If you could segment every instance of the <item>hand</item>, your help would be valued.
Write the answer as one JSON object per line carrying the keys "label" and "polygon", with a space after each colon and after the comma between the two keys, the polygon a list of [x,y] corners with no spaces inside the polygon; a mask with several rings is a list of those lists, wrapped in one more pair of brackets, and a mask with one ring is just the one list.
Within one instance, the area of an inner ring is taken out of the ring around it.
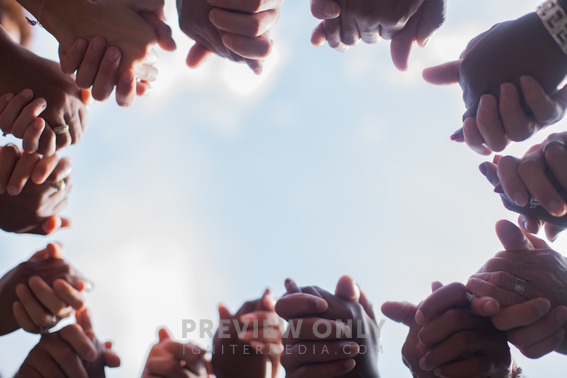
{"label": "hand", "polygon": [[[526,317],[519,320],[512,319],[509,323],[504,322],[510,315],[507,311],[495,325],[504,330],[515,329],[518,323],[527,326],[534,324],[536,326],[517,330],[511,340],[527,357],[537,358],[554,350],[567,354],[567,343],[564,338],[567,318],[567,263],[562,255],[550,249],[544,241],[532,235],[525,235],[518,227],[507,221],[499,221],[496,226],[496,232],[505,249],[487,262],[477,273],[470,278],[467,287],[475,296],[490,296],[497,300],[502,309],[514,306],[525,311],[533,310],[535,311],[522,313]],[[520,293],[514,290],[518,278],[526,282],[524,293]],[[550,303],[535,301],[541,297]]]}
{"label": "hand", "polygon": [[208,377],[205,359],[204,358],[206,351],[191,343],[183,344],[173,341],[168,331],[164,328],[159,330],[159,342],[152,347],[148,356],[142,376],[142,378],[154,378],[158,377],[165,378],[175,378],[179,377],[192,378],[206,378]]}
{"label": "hand", "polygon": [[95,339],[88,311],[87,309],[77,313],[77,323],[68,326],[57,332],[42,335],[40,341],[32,350],[16,374],[15,378],[35,378],[59,376],[64,376],[80,378],[105,378],[104,366],[115,367],[120,366],[120,359],[112,350],[112,344],[108,342],[102,345]]}
{"label": "hand", "polygon": [[[10,75],[5,75],[0,85],[0,93],[5,94],[22,92],[23,101],[30,101],[34,96],[44,99],[47,104],[46,109],[41,112],[41,116],[47,124],[40,137],[37,152],[43,155],[52,155],[56,150],[79,142],[88,125],[88,116],[81,89],[76,86],[72,77],[62,73],[59,65],[55,62],[41,58],[22,47],[14,43],[2,28],[0,28],[0,43],[5,53],[11,59],[4,59],[0,62],[0,66],[4,72],[10,72]],[[15,120],[7,119],[2,124],[3,132],[12,132],[16,138],[23,138],[26,128],[19,126],[9,130]],[[56,135],[52,128],[69,125],[69,131],[62,134]],[[31,92],[24,89],[31,89]]]}
{"label": "hand", "polygon": [[[423,353],[423,346],[427,349],[419,361],[420,368],[425,371],[434,371],[435,375],[441,375],[445,377],[460,377],[466,372],[468,376],[485,376],[497,378],[509,377],[511,370],[511,356],[504,333],[495,329],[488,318],[478,316],[472,313],[470,309],[471,304],[467,296],[467,290],[464,285],[456,282],[443,287],[440,283],[433,283],[433,293],[419,305],[415,317],[415,321],[423,326],[418,335],[420,343],[418,347]],[[484,298],[479,298],[485,304],[491,300]]]}
{"label": "hand", "polygon": [[[89,43],[83,39],[77,40],[67,52],[60,46],[59,53],[61,66],[64,73],[69,74],[77,73],[77,85],[82,88],[92,88],[92,95],[95,100],[104,101],[109,98],[116,84],[116,79],[122,56],[121,50],[113,46],[109,47],[105,50],[106,42],[102,37],[96,36]],[[151,89],[149,82],[156,81],[158,71],[153,66],[157,61],[157,54],[153,48],[136,68],[135,73],[137,78],[136,87],[136,95],[141,96],[147,95]],[[167,25],[163,24],[164,31],[158,28],[158,43],[165,51],[173,51],[177,48],[171,36],[171,30]]]}
{"label": "hand", "polygon": [[[0,206],[2,210],[0,218],[0,228],[8,232],[39,234],[46,235],[52,233],[58,229],[70,226],[70,221],[57,215],[67,204],[68,196],[72,189],[72,185],[70,177],[71,165],[70,158],[59,159],[57,155],[53,155],[41,158],[37,153],[31,154],[24,153],[20,155],[19,149],[13,145],[8,145],[0,148]],[[64,181],[65,187],[58,190],[52,185]]]}
{"label": "hand", "polygon": [[[232,315],[228,309],[222,305],[219,306],[219,313],[221,324],[214,337],[213,344],[215,351],[225,351],[225,353],[214,353],[211,362],[214,374],[218,378],[228,377],[233,378],[243,377],[252,378],[263,378],[271,373],[272,378],[276,376],[283,347],[281,343],[282,336],[277,316],[275,312],[269,288],[260,299],[247,302],[240,308],[236,314]],[[254,331],[257,333],[258,337],[254,337]]]}
{"label": "hand", "polygon": [[[67,287],[63,288],[60,284],[55,284],[60,278],[76,290],[80,291],[86,287],[87,281],[62,258],[62,246],[57,244],[48,244],[46,248],[36,253],[27,261],[20,264],[5,275],[0,280],[0,336],[18,330],[20,326],[13,311],[13,304],[19,301],[23,302],[27,312],[29,302],[26,296],[20,298],[16,288],[21,284],[27,285],[32,277],[39,277],[58,294],[69,299],[65,293]],[[54,323],[51,314],[41,319],[42,312],[33,310],[34,322],[37,326],[47,328],[56,326],[58,319]],[[46,290],[42,289],[37,291],[40,303],[45,298],[47,304],[55,295],[45,296]],[[35,283],[31,285],[34,295],[36,287]],[[16,316],[21,319],[20,313]]]}
{"label": "hand", "polygon": [[187,59],[188,66],[192,68],[198,67],[213,53],[236,62],[246,62],[251,69],[257,74],[261,74],[263,67],[262,60],[268,57],[272,48],[272,42],[269,37],[270,32],[280,18],[280,10],[283,0],[260,1],[256,0],[245,2],[234,0],[209,0],[178,0],[177,4],[179,16],[179,24],[182,31],[196,42],[189,52]]}
{"label": "hand", "polygon": [[[376,323],[371,303],[350,277],[344,276],[338,281],[335,296],[317,287],[304,287],[300,289],[291,278],[286,281],[287,294],[277,302],[276,307],[278,314],[288,321],[290,325],[284,336],[285,353],[282,357],[282,364],[286,370],[286,377],[291,378],[313,377],[378,377],[378,337],[379,329]],[[323,324],[327,327],[318,327]]]}
{"label": "hand", "polygon": [[332,48],[344,51],[361,40],[369,44],[378,42],[381,37],[392,40],[391,49],[392,58],[396,67],[404,72],[407,68],[408,60],[413,42],[416,41],[421,47],[425,46],[432,35],[445,22],[446,0],[412,0],[394,1],[382,0],[378,1],[360,0],[311,0],[311,10],[314,17],[323,20],[313,32],[312,43],[317,46],[322,45],[326,40]]}
{"label": "hand", "polygon": [[25,89],[15,96],[12,92],[0,97],[0,129],[5,133],[10,134],[14,133],[22,136],[22,142],[23,150],[28,153],[32,153],[36,152],[39,146],[39,141],[45,126],[45,122],[42,118],[38,118],[39,113],[43,111],[47,105],[44,99],[40,98],[30,101],[34,93],[29,89]]}
{"label": "hand", "polygon": [[[425,80],[431,83],[440,85],[459,82],[464,92],[464,98],[467,110],[463,118],[465,126],[453,135],[452,139],[460,142],[465,141],[475,152],[486,155],[493,151],[502,151],[510,141],[521,141],[528,138],[540,129],[561,119],[565,108],[565,90],[558,91],[558,87],[567,73],[567,58],[543,26],[536,14],[530,14],[517,20],[500,24],[475,38],[468,45],[460,60],[425,70],[424,75]],[[524,59],[525,56],[538,56],[536,60]],[[526,33],[530,35],[529,42],[525,44]]]}

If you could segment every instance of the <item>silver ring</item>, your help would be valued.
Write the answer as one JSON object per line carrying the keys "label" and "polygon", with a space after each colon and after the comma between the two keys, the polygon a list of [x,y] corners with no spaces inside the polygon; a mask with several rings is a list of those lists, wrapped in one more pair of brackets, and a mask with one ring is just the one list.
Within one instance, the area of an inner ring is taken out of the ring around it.
{"label": "silver ring", "polygon": [[52,314],[52,319],[50,325],[46,327],[40,327],[40,334],[48,334],[50,329],[57,325],[57,318],[56,316]]}
{"label": "silver ring", "polygon": [[55,183],[52,183],[51,186],[56,190],[55,193],[59,192],[61,190],[65,189],[66,185],[64,180],[62,180]]}
{"label": "silver ring", "polygon": [[552,146],[559,145],[563,147],[563,148],[567,150],[567,146],[562,142],[557,140],[552,140],[544,146],[543,151],[543,153],[544,159],[549,148],[554,147]]}
{"label": "silver ring", "polygon": [[61,135],[66,133],[69,132],[69,125],[63,125],[61,126],[53,127],[53,131],[54,131],[56,135]]}
{"label": "silver ring", "polygon": [[474,298],[474,296],[471,292],[467,290],[466,294],[466,298],[469,303],[471,303],[473,298]]}
{"label": "silver ring", "polygon": [[516,293],[521,296],[523,296],[526,286],[526,281],[519,278],[516,278],[516,281],[513,290]]}

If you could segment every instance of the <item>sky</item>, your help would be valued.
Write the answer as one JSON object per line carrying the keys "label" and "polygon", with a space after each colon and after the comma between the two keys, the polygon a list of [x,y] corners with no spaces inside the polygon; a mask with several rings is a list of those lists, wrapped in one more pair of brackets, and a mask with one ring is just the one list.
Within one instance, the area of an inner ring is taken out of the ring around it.
{"label": "sky", "polygon": [[[73,228],[44,237],[0,233],[0,270],[5,273],[53,240],[65,243],[67,259],[96,285],[86,298],[94,317],[95,330],[100,340],[112,340],[124,363],[120,369],[107,370],[107,377],[138,377],[160,326],[165,325],[180,339],[183,319],[217,319],[216,306],[222,302],[235,312],[245,300],[256,299],[270,286],[277,297],[284,293],[283,280],[291,276],[301,285],[316,284],[332,292],[341,274],[351,275],[374,302],[376,312],[386,300],[403,300],[418,303],[429,294],[431,281],[465,281],[501,248],[493,230],[497,219],[515,220],[477,169],[487,159],[448,139],[459,126],[464,107],[459,87],[434,87],[422,81],[421,72],[426,67],[456,59],[469,40],[498,22],[513,19],[534,10],[539,0],[460,1],[449,0],[448,21],[426,48],[413,51],[408,72],[398,73],[391,62],[387,40],[371,46],[360,44],[343,53],[309,45],[311,30],[316,26],[307,1],[288,1],[283,6],[281,20],[272,34],[276,46],[263,75],[257,78],[244,66],[215,58],[193,71],[183,64],[191,42],[177,27],[174,2],[165,3],[179,49],[174,53],[160,52],[159,76],[152,93],[125,110],[111,100],[90,106],[90,126],[81,143],[61,152],[73,158],[73,194],[63,214],[73,220]],[[408,330],[404,326],[387,320],[381,331],[383,350],[379,364],[382,377],[410,377],[400,352]],[[0,339],[0,373],[14,374],[39,337],[19,331]],[[529,377],[564,377],[562,355],[550,355],[535,361],[528,360],[512,347],[513,355]],[[39,54],[56,60],[56,42],[42,30],[37,30],[34,47]],[[565,129],[563,121],[527,141],[510,146],[504,153],[518,156],[549,133]],[[565,235],[552,245],[558,251],[566,250]],[[210,340],[192,337],[205,346]]]}

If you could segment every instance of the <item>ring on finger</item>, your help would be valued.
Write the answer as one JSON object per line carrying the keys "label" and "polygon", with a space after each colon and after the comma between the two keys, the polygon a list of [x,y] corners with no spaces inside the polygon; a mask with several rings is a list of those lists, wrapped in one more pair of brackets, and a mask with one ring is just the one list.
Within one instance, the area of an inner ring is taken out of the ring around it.
{"label": "ring on finger", "polygon": [[516,277],[515,285],[514,286],[513,291],[519,295],[523,297],[524,293],[526,286],[526,281]]}
{"label": "ring on finger", "polygon": [[68,132],[69,132],[69,125],[60,125],[62,126],[53,127],[53,130],[56,135],[60,135],[65,134]]}
{"label": "ring on finger", "polygon": [[48,326],[44,327],[40,327],[40,334],[48,334],[50,329],[54,327],[57,323],[57,318],[56,316],[52,314],[52,317],[51,322]]}
{"label": "ring on finger", "polygon": [[556,145],[561,146],[567,150],[567,146],[561,141],[556,140],[552,140],[543,147],[543,154],[545,158],[547,152],[549,149],[550,148]]}
{"label": "ring on finger", "polygon": [[66,185],[64,180],[61,180],[57,182],[51,184],[52,187],[56,190],[55,193],[59,192],[61,190],[65,189]]}

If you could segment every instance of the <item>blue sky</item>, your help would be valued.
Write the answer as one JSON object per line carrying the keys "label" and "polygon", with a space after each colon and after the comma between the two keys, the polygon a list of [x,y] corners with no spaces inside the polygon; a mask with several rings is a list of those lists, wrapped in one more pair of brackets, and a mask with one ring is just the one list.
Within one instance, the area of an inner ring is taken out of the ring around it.
{"label": "blue sky", "polygon": [[[345,54],[309,45],[310,32],[317,23],[310,15],[308,1],[287,1],[273,37],[277,45],[262,77],[257,78],[244,67],[215,58],[194,72],[184,66],[184,57],[191,43],[177,28],[173,2],[166,4],[179,48],[175,54],[160,52],[160,75],[151,96],[139,99],[130,109],[121,109],[112,101],[91,106],[91,124],[81,144],[63,151],[74,159],[74,190],[65,214],[72,218],[74,227],[47,238],[0,234],[1,264],[5,272],[54,239],[66,243],[66,257],[97,285],[87,298],[100,339],[113,339],[123,360],[122,368],[108,371],[109,378],[138,376],[159,325],[167,325],[177,337],[181,337],[181,319],[216,318],[216,305],[222,301],[235,311],[244,300],[259,297],[266,286],[282,295],[284,278],[291,276],[300,284],[316,284],[332,291],[341,274],[353,275],[378,308],[386,300],[420,301],[428,294],[431,281],[463,282],[501,248],[494,233],[494,223],[501,218],[516,219],[504,209],[477,167],[484,159],[448,138],[459,126],[464,109],[459,87],[433,87],[421,81],[422,68],[456,58],[470,39],[500,21],[515,18],[535,9],[539,1],[511,0],[464,2],[450,0],[448,22],[425,49],[414,50],[408,73],[398,73],[390,62],[388,41],[372,46],[358,45]],[[383,355],[379,358],[383,377],[410,377],[399,354],[407,333],[404,326],[387,321],[382,330]],[[0,340],[0,368],[5,375],[14,372],[38,338],[18,331]],[[559,377],[563,366],[560,355],[529,362],[513,349],[515,357],[529,376]],[[36,42],[41,54],[55,58],[55,42],[39,30]],[[542,134],[505,152],[518,155],[543,138]],[[559,250],[566,248],[562,237],[554,245]],[[563,130],[563,122],[549,131]]]}

